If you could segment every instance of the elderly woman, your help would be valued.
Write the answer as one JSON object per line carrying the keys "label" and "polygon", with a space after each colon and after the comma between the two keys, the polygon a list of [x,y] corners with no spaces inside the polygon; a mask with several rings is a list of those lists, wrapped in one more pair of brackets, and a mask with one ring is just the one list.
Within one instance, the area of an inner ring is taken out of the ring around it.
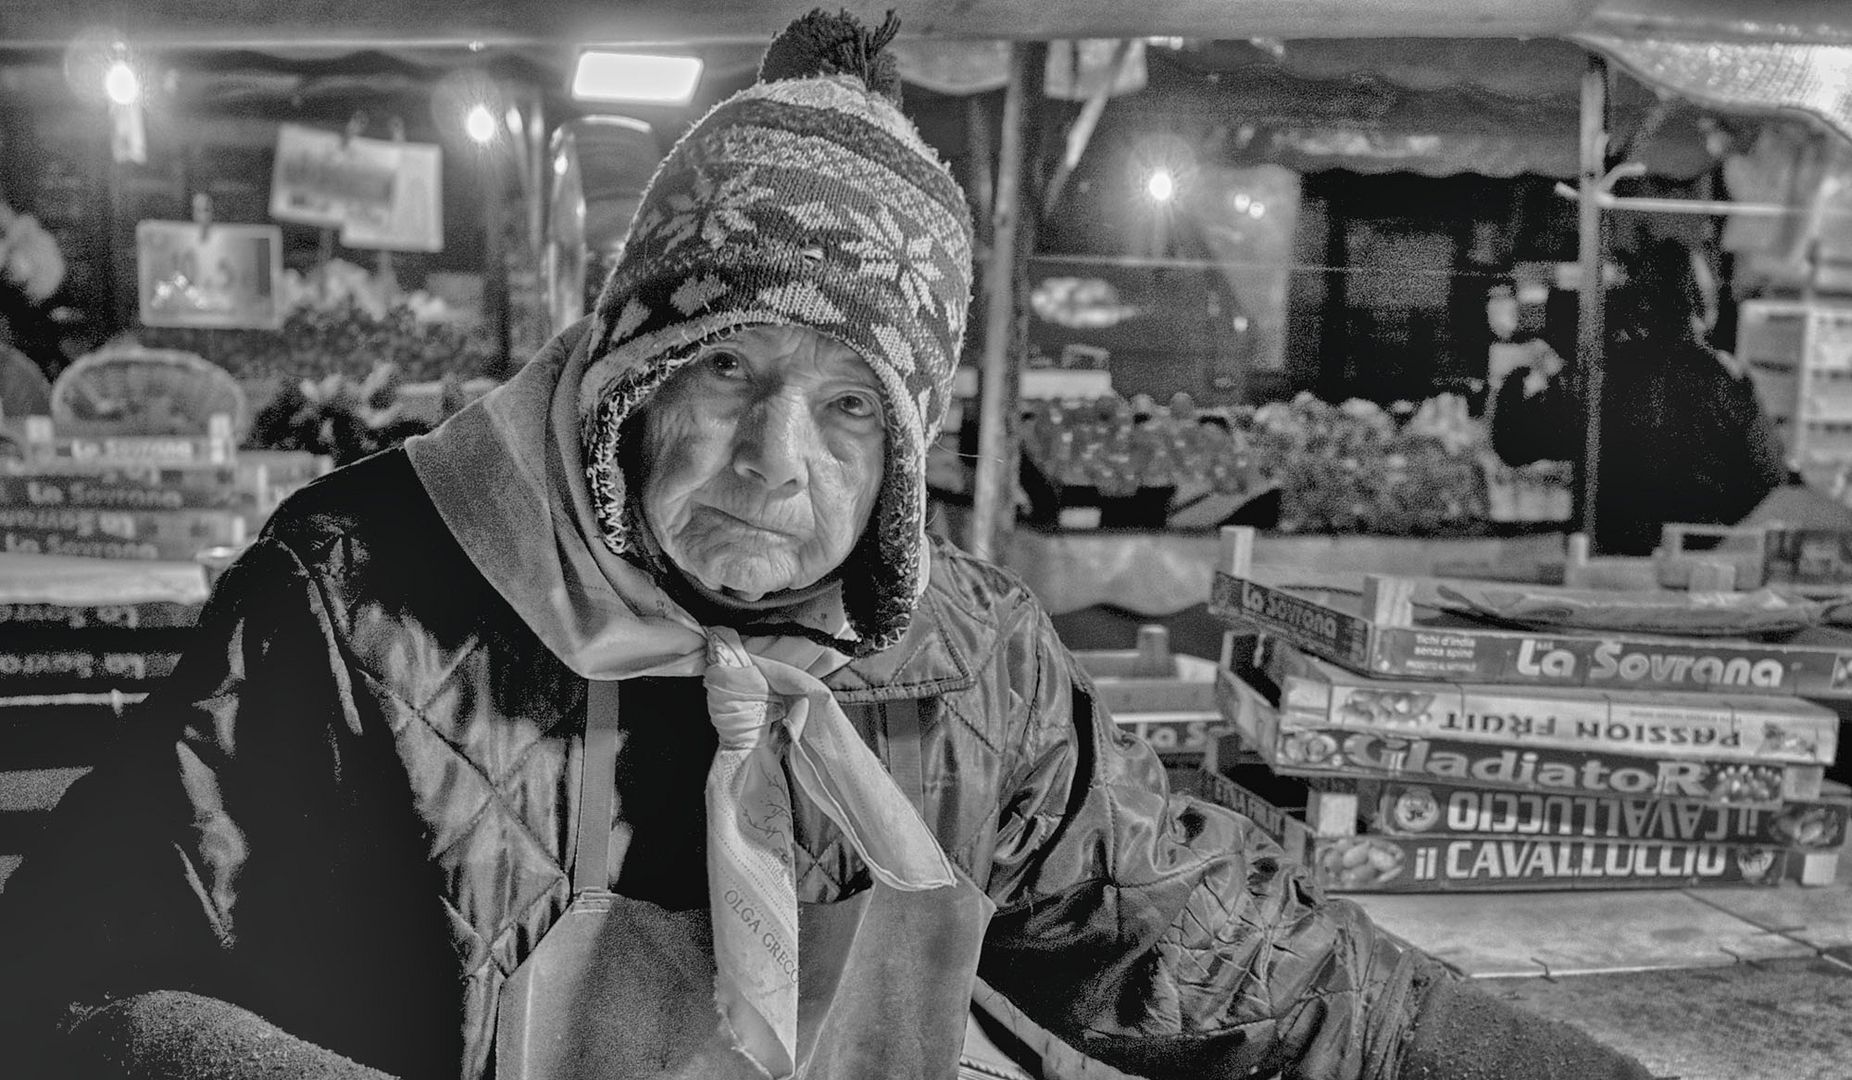
{"label": "elderly woman", "polygon": [[66,800],[71,829],[56,855],[28,861],[6,894],[9,1055],[46,1033],[46,1074],[219,1077],[954,1077],[969,1056],[973,1075],[1071,1077],[1644,1077],[1640,1068],[1563,1026],[1524,1019],[1379,936],[1352,904],[1327,900],[1243,817],[1170,794],[1151,750],[1117,731],[1037,604],[1010,575],[925,536],[922,459],[945,408],[969,302],[970,226],[961,189],[896,108],[881,34],[813,13],[773,43],[758,84],[716,108],[677,145],[654,179],[594,315],[550,345],[513,380],[429,437],[342,469],[292,498],[217,586],[193,652],[134,726],[125,760],[99,769]]}

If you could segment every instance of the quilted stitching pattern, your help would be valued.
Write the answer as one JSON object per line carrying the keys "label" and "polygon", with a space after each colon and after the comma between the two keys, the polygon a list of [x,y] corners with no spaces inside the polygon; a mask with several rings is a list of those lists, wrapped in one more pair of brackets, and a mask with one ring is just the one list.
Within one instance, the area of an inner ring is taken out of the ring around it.
{"label": "quilted stitching pattern", "polygon": [[[467,977],[492,962],[506,975],[527,951],[511,945],[530,909],[549,897],[563,907],[570,888],[558,847],[535,833],[532,821],[517,811],[527,800],[508,797],[529,784],[534,774],[556,775],[564,756],[560,742],[543,738],[532,722],[457,723],[470,712],[457,710],[461,674],[474,674],[466,653],[449,666],[418,707],[410,704],[373,671],[356,669],[389,721],[403,758],[421,766],[407,769],[421,816],[433,827],[431,859],[442,869],[448,887],[445,901]],[[536,757],[560,758],[553,768],[536,768]]]}

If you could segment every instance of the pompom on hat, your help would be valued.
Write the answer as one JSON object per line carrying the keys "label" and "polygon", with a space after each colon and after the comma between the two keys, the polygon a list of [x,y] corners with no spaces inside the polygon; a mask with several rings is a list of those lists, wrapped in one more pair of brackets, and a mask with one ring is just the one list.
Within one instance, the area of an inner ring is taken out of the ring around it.
{"label": "pompom on hat", "polygon": [[711,109],[670,151],[647,186],[620,257],[594,306],[590,358],[578,395],[587,477],[604,544],[620,556],[644,562],[646,549],[620,457],[624,426],[663,383],[711,341],[750,326],[789,325],[811,328],[853,349],[875,374],[886,402],[887,442],[883,488],[866,533],[839,573],[857,654],[878,651],[899,641],[926,586],[924,460],[946,412],[970,302],[972,227],[964,192],[898,107],[899,83],[892,56],[881,51],[898,27],[893,15],[872,31],[846,12],[832,16],[816,10],[787,26],[765,53],[757,83]]}

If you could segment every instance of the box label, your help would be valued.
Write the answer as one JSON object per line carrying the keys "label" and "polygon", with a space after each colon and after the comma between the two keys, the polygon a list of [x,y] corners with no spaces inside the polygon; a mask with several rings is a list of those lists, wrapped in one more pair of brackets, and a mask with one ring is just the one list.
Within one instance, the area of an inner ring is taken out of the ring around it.
{"label": "box label", "polygon": [[1725,884],[1776,884],[1786,875],[1788,853],[1770,847],[1579,839],[1506,839],[1483,837],[1440,837],[1424,839],[1368,835],[1315,840],[1308,861],[1320,883],[1333,892],[1489,891],[1543,889],[1673,888]]}
{"label": "box label", "polygon": [[1817,850],[1835,849],[1845,841],[1849,802],[1821,800],[1787,802],[1777,808],[1737,807],[1681,800],[1536,793],[1435,785],[1391,783],[1383,785],[1371,809],[1370,827],[1373,832],[1410,836],[1444,833],[1762,845]]}
{"label": "box label", "polygon": [[1193,754],[1204,754],[1215,740],[1233,731],[1232,726],[1215,718],[1193,719],[1164,719],[1142,720],[1134,713],[1114,718],[1119,729],[1137,735],[1162,754],[1188,753]]}
{"label": "box label", "polygon": [[1403,683],[1360,677],[1275,642],[1265,670],[1281,688],[1282,727],[1324,726],[1524,745],[1540,745],[1634,754],[1831,764],[1836,750],[1839,721],[1835,713],[1797,698],[1540,687],[1532,688],[1456,683]]}
{"label": "box label", "polygon": [[1525,748],[1443,739],[1395,736],[1374,732],[1311,728],[1280,732],[1271,759],[1276,768],[1291,772],[1332,772],[1340,775],[1418,778],[1539,790],[1696,799],[1738,805],[1773,805],[1782,800],[1788,777],[1785,767],[1765,763],[1676,760],[1545,747]]}
{"label": "box label", "polygon": [[1577,838],[1434,835],[1414,837],[1372,834],[1344,837],[1314,837],[1304,821],[1229,777],[1210,774],[1202,778],[1201,793],[1213,802],[1246,815],[1284,847],[1288,855],[1304,863],[1319,883],[1332,892],[1413,892],[1557,889],[1670,888],[1710,884],[1774,884],[1787,875],[1791,854],[1773,846],[1735,845]]}
{"label": "box label", "polygon": [[197,621],[202,604],[167,601],[149,601],[119,604],[64,605],[40,603],[0,603],[0,636],[12,631],[79,630],[90,628],[111,628],[192,627]]}
{"label": "box label", "polygon": [[1361,665],[1369,661],[1371,625],[1360,618],[1258,583],[1217,574],[1212,604],[1223,616],[1240,619],[1287,634],[1295,642],[1345,663]]}
{"label": "box label", "polygon": [[170,482],[147,482],[128,475],[101,470],[97,475],[47,473],[38,476],[0,475],[0,506],[10,507],[103,509],[129,511],[171,511],[192,508],[256,508],[259,504],[259,492],[255,486],[241,488],[230,482],[217,486],[191,486]]}
{"label": "box label", "polygon": [[1544,686],[1762,693],[1852,696],[1852,653],[1835,647],[1767,645],[1745,642],[1686,642],[1605,635],[1572,636],[1471,628],[1378,626],[1316,599],[1218,573],[1211,601],[1211,613],[1227,621],[1274,632],[1294,646],[1371,676]]}
{"label": "box label", "polygon": [[172,673],[179,660],[180,653],[161,651],[107,651],[87,649],[62,649],[40,650],[0,649],[0,694],[20,693],[42,688],[48,691],[74,691],[99,683],[116,686],[159,680]]}

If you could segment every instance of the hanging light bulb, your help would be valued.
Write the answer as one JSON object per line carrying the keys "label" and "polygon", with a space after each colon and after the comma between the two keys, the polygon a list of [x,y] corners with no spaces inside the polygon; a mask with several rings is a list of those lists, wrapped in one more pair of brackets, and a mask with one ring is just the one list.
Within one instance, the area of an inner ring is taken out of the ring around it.
{"label": "hanging light bulb", "polygon": [[140,80],[133,68],[125,59],[116,59],[107,68],[104,77],[104,90],[111,103],[121,106],[133,105],[139,100],[141,93]]}
{"label": "hanging light bulb", "polygon": [[1161,203],[1169,201],[1175,195],[1175,178],[1169,169],[1160,167],[1151,172],[1146,183],[1146,192],[1152,200]]}
{"label": "hanging light bulb", "polygon": [[470,108],[465,119],[465,130],[468,137],[477,143],[485,145],[493,141],[496,135],[497,125],[495,118],[486,105],[478,103]]}

